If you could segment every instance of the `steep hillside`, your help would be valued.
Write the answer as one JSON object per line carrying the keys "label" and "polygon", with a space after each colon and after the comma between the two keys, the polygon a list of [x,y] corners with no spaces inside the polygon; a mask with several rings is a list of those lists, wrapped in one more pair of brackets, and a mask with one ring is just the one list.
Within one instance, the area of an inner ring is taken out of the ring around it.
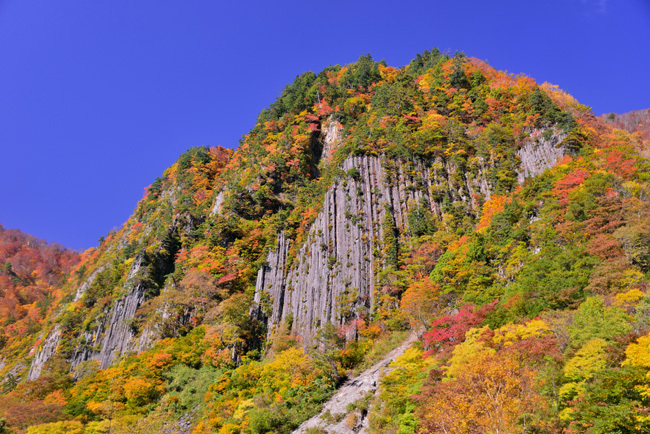
{"label": "steep hillside", "polygon": [[[17,229],[9,230],[0,225],[0,352],[6,357],[16,356],[25,346],[24,336],[39,332],[44,320],[51,308],[63,295],[58,287],[78,262],[80,256],[75,252],[56,244],[49,244],[44,241],[23,233]],[[5,362],[0,359],[0,366],[4,367]]]}
{"label": "steep hillside", "polygon": [[633,111],[621,114],[616,114],[612,113],[601,115],[601,118],[610,124],[617,128],[625,130],[631,133],[640,132],[645,139],[650,139],[650,109],[641,110]]}
{"label": "steep hillside", "polygon": [[630,133],[638,134],[644,143],[644,147],[639,153],[646,158],[650,158],[650,109],[645,109],[619,114],[610,113],[601,115],[601,118],[608,124],[616,128],[624,130]]}
{"label": "steep hillside", "polygon": [[[83,255],[40,333],[26,334],[24,352],[7,355],[0,409],[10,430],[35,434],[60,430],[83,432],[290,432],[318,411],[348,375],[372,366],[414,329],[421,340],[397,359],[376,392],[340,414],[321,414],[319,420],[356,430],[358,415],[368,416],[370,432],[647,432],[647,388],[648,278],[650,250],[647,161],[638,155],[644,146],[640,137],[613,128],[556,87],[498,71],[481,61],[457,55],[452,58],[433,50],[396,69],[362,55],[356,63],[299,75],[265,111],[235,152],[220,148],[192,148],[151,185],[126,224]],[[327,423],[312,432],[328,431]]]}

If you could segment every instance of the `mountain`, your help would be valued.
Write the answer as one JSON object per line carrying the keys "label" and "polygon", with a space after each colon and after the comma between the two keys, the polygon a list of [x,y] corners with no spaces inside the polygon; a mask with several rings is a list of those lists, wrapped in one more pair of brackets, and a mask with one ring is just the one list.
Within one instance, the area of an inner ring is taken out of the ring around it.
{"label": "mountain", "polygon": [[650,109],[646,109],[644,110],[631,111],[627,113],[619,114],[612,113],[604,114],[600,116],[605,122],[614,127],[632,133],[638,134],[643,142],[645,143],[645,148],[639,153],[646,158],[650,157]]}
{"label": "mountain", "polygon": [[623,114],[610,113],[601,115],[602,119],[611,124],[617,128],[625,130],[631,133],[640,132],[645,139],[650,138],[650,109],[646,109],[642,110],[631,111]]}
{"label": "mountain", "polygon": [[356,63],[298,76],[260,117],[236,150],[200,147],[188,150],[150,186],[129,220],[84,254],[67,278],[54,283],[57,294],[42,326],[21,335],[22,350],[5,351],[0,411],[10,432],[62,432],[290,432],[316,413],[346,379],[379,361],[414,332],[418,342],[397,358],[377,389],[339,414],[320,414],[321,426],[305,432],[328,432],[328,425],[372,432],[648,432],[648,384],[650,230],[648,226],[648,168],[642,137],[614,128],[557,87],[495,70],[484,62],[458,53],[453,58],[434,50],[419,55],[406,67],[393,68],[364,54]]}

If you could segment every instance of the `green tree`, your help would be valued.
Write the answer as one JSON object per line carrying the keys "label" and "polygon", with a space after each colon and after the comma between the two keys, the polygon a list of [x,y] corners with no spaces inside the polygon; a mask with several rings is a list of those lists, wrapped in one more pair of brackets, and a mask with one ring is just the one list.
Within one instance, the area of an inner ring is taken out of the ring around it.
{"label": "green tree", "polygon": [[398,269],[399,263],[399,244],[398,239],[399,233],[393,216],[392,209],[387,203],[384,208],[385,212],[384,215],[382,228],[383,232],[384,256],[386,266],[391,266]]}
{"label": "green tree", "polygon": [[588,341],[595,338],[600,338],[605,340],[611,342],[614,337],[623,335],[633,330],[624,311],[615,307],[607,307],[601,297],[595,296],[593,297],[588,297],[579,307],[575,315],[573,325],[569,329],[571,339],[573,347],[580,347]]}

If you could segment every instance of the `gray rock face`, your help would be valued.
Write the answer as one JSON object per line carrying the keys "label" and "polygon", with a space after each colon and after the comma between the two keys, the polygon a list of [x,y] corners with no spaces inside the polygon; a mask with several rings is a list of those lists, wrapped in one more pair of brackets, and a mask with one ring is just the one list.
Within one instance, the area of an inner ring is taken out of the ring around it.
{"label": "gray rock face", "polygon": [[89,358],[99,360],[101,369],[109,367],[113,361],[114,357],[123,353],[129,350],[131,342],[135,336],[129,322],[135,317],[135,313],[145,299],[144,290],[141,286],[137,286],[130,291],[127,296],[115,303],[111,311],[110,319],[105,325],[101,324],[106,328],[101,341],[101,349],[98,354],[93,352]]}
{"label": "gray rock face", "polygon": [[[105,289],[121,295],[112,304],[94,318],[94,324],[73,337],[69,332],[63,333],[66,329],[57,325],[50,333],[41,347],[34,351],[35,355],[31,362],[28,379],[33,380],[39,377],[45,363],[57,353],[57,347],[61,339],[70,339],[74,350],[65,355],[70,363],[72,372],[84,361],[98,361],[101,369],[108,367],[121,355],[128,352],[139,352],[149,348],[158,337],[154,326],[145,329],[136,337],[137,331],[133,324],[137,312],[147,298],[157,295],[163,288],[166,276],[174,270],[174,257],[180,246],[179,235],[188,234],[202,222],[203,217],[198,218],[188,213],[182,213],[175,216],[170,225],[164,227],[161,221],[150,222],[145,228],[144,233],[148,233],[158,226],[156,238],[163,244],[153,254],[143,249],[133,260],[123,287]],[[91,287],[99,275],[115,264],[109,261],[94,265],[92,272],[76,289],[73,303],[83,300],[85,294]],[[162,194],[163,209],[167,207],[172,208],[177,199],[177,190],[164,190]],[[124,249],[129,243],[128,230],[126,236],[122,237],[116,245],[112,245],[109,249],[116,250]],[[65,310],[66,306],[60,306],[60,311],[55,315],[55,319]]]}
{"label": "gray rock face", "polygon": [[518,183],[522,184],[525,178],[536,176],[542,173],[556,164],[558,160],[566,154],[566,148],[560,145],[566,134],[561,134],[554,130],[534,130],[529,139],[525,140],[523,145],[520,149],[517,154],[520,160],[520,166],[517,172]]}
{"label": "gray rock face", "polygon": [[[133,349],[133,340],[135,334],[130,322],[134,319],[137,310],[145,300],[145,289],[141,284],[137,284],[128,291],[127,295],[116,301],[95,329],[91,332],[84,333],[81,338],[82,344],[78,346],[72,359],[72,365],[73,369],[82,362],[92,360],[98,361],[101,369],[109,367],[115,358],[121,354]],[[128,275],[128,281],[137,277],[143,264],[143,259],[139,256],[134,261]]]}
{"label": "gray rock face", "polygon": [[292,261],[288,256],[290,242],[280,233],[277,247],[268,254],[267,265],[260,269],[257,280],[256,301],[261,304],[265,292],[269,295],[271,308],[267,320],[270,330],[285,322],[291,322],[292,333],[300,335],[305,343],[310,341],[319,327],[325,323],[344,324],[364,310],[371,311],[375,304],[375,276],[383,262],[381,257],[384,216],[389,211],[401,233],[408,233],[408,211],[419,204],[425,204],[432,213],[442,215],[441,198],[433,195],[443,189],[452,201],[461,201],[471,209],[478,209],[477,195],[489,196],[490,186],[484,178],[457,180],[456,169],[452,164],[437,161],[430,167],[419,161],[400,164],[373,156],[356,156],[347,158],[341,167],[347,174],[344,179],[336,180],[325,196],[322,209],[311,227],[306,241]]}
{"label": "gray rock face", "polygon": [[[56,348],[61,338],[61,332],[58,324],[49,334],[41,348],[36,350],[36,353],[29,370],[27,378],[29,380],[34,380],[39,378],[44,365],[52,356],[56,354]],[[77,288],[73,302],[77,302],[90,287],[98,274],[105,270],[106,266],[105,265],[99,267]]]}
{"label": "gray rock face", "polygon": [[28,373],[27,380],[34,380],[38,379],[45,364],[55,353],[61,337],[61,333],[59,325],[56,325],[46,338],[40,350],[36,354],[31,365]]}
{"label": "gray rock face", "polygon": [[[376,275],[384,267],[383,248],[384,221],[388,212],[402,237],[410,233],[408,215],[415,207],[422,206],[435,215],[444,216],[444,203],[459,204],[469,213],[478,214],[481,200],[488,200],[493,189],[489,174],[491,165],[479,160],[470,174],[450,161],[439,158],[426,163],[418,160],[393,161],[384,157],[368,156],[352,156],[344,161],[341,168],[346,175],[335,180],[325,196],[322,207],[311,227],[304,243],[297,249],[291,249],[291,240],[279,233],[276,248],[268,253],[267,262],[258,273],[253,313],[267,322],[270,333],[281,324],[289,324],[293,334],[301,336],[306,346],[319,328],[328,321],[339,326],[374,310],[376,304],[377,290]],[[143,257],[139,256],[133,262],[127,281],[127,293],[117,300],[91,330],[82,333],[71,359],[73,369],[84,361],[97,360],[102,368],[110,366],[120,355],[130,351],[141,351],[155,339],[152,330],[146,330],[136,339],[132,323],[138,309],[145,301],[147,289],[137,282],[137,277],[144,272]],[[567,151],[561,144],[565,136],[551,130],[534,132],[517,153],[521,164],[516,174],[520,183],[527,177],[534,176],[553,166]],[[30,380],[38,378],[45,364],[56,352],[62,333],[57,325],[50,333],[34,357],[28,376]],[[321,138],[323,146],[323,164],[328,163],[331,151],[336,149],[341,141],[340,123],[331,120],[324,124]],[[198,224],[190,218],[174,220],[171,231],[188,233]],[[165,275],[173,270],[173,254],[154,268],[160,285]],[[95,278],[105,268],[100,267],[76,290],[75,302],[80,300]],[[212,215],[220,213],[226,194],[222,191],[216,196]]]}
{"label": "gray rock face", "polygon": [[292,269],[287,270],[287,256],[289,245],[283,235],[279,235],[277,248],[268,255],[268,266],[262,268],[258,275],[257,301],[261,298],[261,291],[267,291],[271,299],[272,309],[268,325],[275,326],[288,319],[292,319],[292,331],[302,336],[308,341],[322,324],[329,322],[339,324],[344,321],[339,302],[344,293],[355,294],[354,307],[371,307],[374,297],[374,268],[372,250],[381,233],[380,222],[384,212],[380,205],[390,200],[390,191],[377,192],[374,187],[383,184],[378,180],[383,171],[377,158],[360,157],[346,161],[345,170],[356,166],[361,174],[358,181],[351,178],[345,182],[338,181],[325,196],[323,208],[314,222],[304,245],[300,250]]}
{"label": "gray rock face", "polygon": [[78,287],[73,301],[76,302],[81,299],[84,293],[88,290],[99,273],[105,270],[106,266],[105,265],[97,268],[82,284]]}
{"label": "gray rock face", "polygon": [[[478,215],[481,199],[488,200],[493,190],[488,174],[492,168],[480,161],[474,174],[466,173],[449,161],[437,159],[427,164],[418,160],[398,162],[371,156],[353,156],[344,161],[342,168],[346,173],[345,178],[335,180],[325,196],[323,206],[311,227],[305,243],[301,246],[295,258],[289,258],[291,242],[279,233],[277,247],[267,255],[267,265],[259,270],[256,288],[257,315],[266,320],[271,334],[278,325],[290,323],[292,333],[301,336],[306,346],[321,326],[328,322],[338,325],[346,323],[359,316],[362,311],[370,312],[375,308],[376,288],[375,276],[384,263],[381,253],[383,246],[383,225],[385,214],[389,211],[401,235],[409,234],[408,212],[416,206],[426,206],[434,215],[443,216],[443,202],[460,203],[467,211]],[[520,184],[527,177],[535,176],[554,165],[567,151],[560,145],[564,136],[551,129],[550,132],[536,131],[523,145],[518,154],[521,162],[517,173]],[[330,123],[324,130],[325,142],[337,143],[336,124]],[[267,312],[258,306],[268,306]]]}
{"label": "gray rock face", "polygon": [[[96,327],[91,331],[82,333],[79,338],[80,342],[77,346],[71,360],[71,366],[73,370],[81,363],[85,361],[96,360],[102,369],[110,366],[116,357],[128,351],[139,351],[145,346],[151,338],[151,333],[145,330],[138,341],[134,340],[135,335],[131,325],[137,310],[145,300],[145,289],[140,283],[132,287],[127,294],[115,302]],[[60,325],[56,325],[47,337],[43,345],[37,352],[31,364],[27,379],[32,380],[38,379],[44,365],[55,353],[61,337]],[[140,274],[143,263],[143,258],[139,256],[134,261],[129,272],[128,280],[132,280]],[[103,268],[99,268],[88,280],[81,285],[77,293],[81,292],[81,296],[90,285],[95,277]]]}
{"label": "gray rock face", "polygon": [[219,215],[223,207],[223,205],[225,201],[226,196],[224,191],[222,190],[217,194],[213,207],[211,211],[210,216],[214,216]]}
{"label": "gray rock face", "polygon": [[275,325],[282,317],[282,311],[284,307],[284,290],[285,268],[289,245],[283,232],[278,235],[278,246],[267,254],[267,263],[259,270],[256,285],[256,290],[253,309],[253,313],[257,316],[264,315],[261,310],[263,305],[262,300],[264,293],[263,289],[269,291],[273,291],[272,306],[273,315],[272,320]]}
{"label": "gray rock face", "polygon": [[322,136],[323,147],[322,156],[322,161],[326,163],[330,161],[331,154],[337,149],[342,140],[342,124],[336,120],[331,119],[323,125]]}

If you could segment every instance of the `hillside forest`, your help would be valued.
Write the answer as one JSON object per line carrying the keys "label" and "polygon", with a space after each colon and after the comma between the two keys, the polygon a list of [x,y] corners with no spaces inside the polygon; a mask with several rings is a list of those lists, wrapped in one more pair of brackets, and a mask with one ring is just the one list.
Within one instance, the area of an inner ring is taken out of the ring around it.
{"label": "hillside forest", "polygon": [[[235,150],[204,146],[190,149],[149,186],[127,222],[101,239],[97,246],[80,254],[0,226],[0,432],[37,434],[162,433],[290,433],[315,414],[340,386],[415,334],[415,343],[389,365],[376,390],[341,413],[324,415],[332,424],[344,422],[351,432],[400,433],[650,433],[650,173],[648,136],[598,116],[556,86],[497,70],[479,59],[432,50],[417,55],[408,65],[394,68],[363,54],[355,63],[300,74],[260,116]],[[307,430],[312,434],[331,432],[324,426]]]}

